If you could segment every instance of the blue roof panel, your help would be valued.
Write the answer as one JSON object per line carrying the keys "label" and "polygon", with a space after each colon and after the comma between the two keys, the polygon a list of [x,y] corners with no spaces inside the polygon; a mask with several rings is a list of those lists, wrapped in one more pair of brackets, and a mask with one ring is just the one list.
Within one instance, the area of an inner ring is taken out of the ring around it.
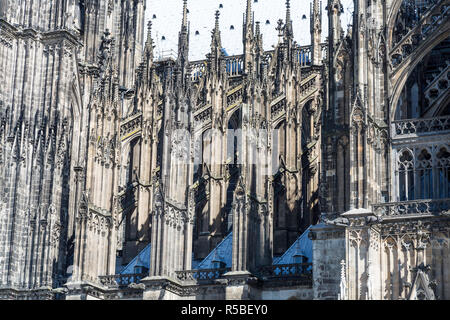
{"label": "blue roof panel", "polygon": [[136,273],[134,271],[136,266],[143,267],[149,269],[150,265],[150,260],[151,244],[148,244],[131,262],[120,271],[120,274],[132,274]]}
{"label": "blue roof panel", "polygon": [[286,264],[292,264],[296,263],[294,256],[298,255],[302,255],[308,258],[308,262],[312,262],[312,240],[308,236],[311,226],[305,230],[305,231],[291,246],[282,256],[278,258],[273,260],[273,265]]}
{"label": "blue roof panel", "polygon": [[226,268],[230,268],[232,263],[232,232],[230,232],[210,253],[197,267],[196,269],[200,270],[205,269],[214,269],[213,261],[220,261],[226,264]]}
{"label": "blue roof panel", "polygon": [[[209,269],[215,269],[213,262],[220,261],[224,263],[228,269],[230,268],[232,263],[232,232],[230,232],[210,253],[207,257],[200,262],[193,260],[192,265],[192,269],[196,270]],[[273,265],[286,264],[291,264],[296,263],[295,258],[296,255],[302,255],[308,258],[308,262],[312,262],[312,240],[309,239],[308,234],[310,231],[311,225],[291,246],[281,257],[274,257]],[[149,269],[150,265],[150,260],[151,244],[148,244],[131,262],[120,271],[120,274],[133,274],[136,266],[142,266]]]}

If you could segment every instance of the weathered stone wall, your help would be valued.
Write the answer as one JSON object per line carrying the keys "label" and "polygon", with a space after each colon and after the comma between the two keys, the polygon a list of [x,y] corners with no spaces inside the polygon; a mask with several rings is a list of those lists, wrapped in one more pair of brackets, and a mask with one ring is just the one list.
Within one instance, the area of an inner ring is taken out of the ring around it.
{"label": "weathered stone wall", "polygon": [[312,300],[314,296],[312,288],[304,287],[299,287],[295,288],[276,288],[264,290],[261,293],[260,299],[263,300]]}
{"label": "weathered stone wall", "polygon": [[313,241],[313,293],[314,299],[322,300],[331,299],[338,299],[340,292],[341,270],[341,263],[345,258],[345,236],[344,229],[345,228],[320,224],[311,228],[311,234]]}
{"label": "weathered stone wall", "polygon": [[27,29],[20,25],[15,27],[0,19],[0,77],[2,85],[0,92],[0,184],[0,233],[0,287],[34,288],[44,286],[53,287],[57,280],[54,276],[63,274],[66,255],[67,224],[71,219],[69,211],[69,184],[74,181],[73,173],[70,169],[76,156],[73,152],[72,143],[78,143],[72,132],[78,125],[79,106],[74,98],[74,84],[76,80],[76,51],[78,44],[74,36],[67,31],[48,33]]}

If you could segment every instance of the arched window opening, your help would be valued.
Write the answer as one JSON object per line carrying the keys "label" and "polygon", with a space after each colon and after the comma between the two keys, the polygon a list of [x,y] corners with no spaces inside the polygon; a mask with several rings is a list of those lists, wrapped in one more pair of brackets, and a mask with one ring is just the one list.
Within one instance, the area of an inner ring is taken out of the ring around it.
{"label": "arched window opening", "polygon": [[278,124],[274,131],[273,140],[273,153],[272,158],[273,172],[275,173],[279,171],[281,166],[283,162],[286,158],[286,151],[285,153],[286,147],[286,121],[283,120],[280,124]]}
{"label": "arched window opening", "polygon": [[398,160],[398,197],[400,201],[406,201],[419,199],[424,200],[450,198],[450,157],[449,146],[445,145],[438,148],[432,146],[427,148],[423,148],[412,150],[403,150],[400,154]]}
{"label": "arched window opening", "polygon": [[[393,138],[399,146],[396,161],[396,192],[395,197],[397,201],[442,199],[449,197],[449,178],[448,145],[441,143],[449,129],[449,113],[450,93],[448,89],[450,64],[450,38],[446,38],[434,47],[421,60],[413,69],[408,72],[407,78],[396,103],[393,123],[395,130]],[[415,21],[407,19],[412,19],[414,14],[420,16],[420,9],[428,6],[429,2],[422,6],[419,1],[405,0],[404,8],[399,14],[404,16],[399,19],[398,30],[394,32],[395,36],[400,35],[401,32],[408,31],[406,27]],[[409,136],[413,140],[403,140]],[[408,2],[412,6],[405,6]]]}
{"label": "arched window opening", "polygon": [[121,228],[123,244],[122,242],[121,263],[124,265],[128,264],[138,253],[138,247],[135,245],[139,238],[139,234],[141,226],[138,223],[138,213],[136,205],[137,197],[135,184],[140,164],[141,141],[139,137],[131,141],[129,146],[128,159],[126,170],[126,179],[124,189],[123,188],[124,195],[121,201],[121,205],[122,215],[119,228]]}
{"label": "arched window opening", "polygon": [[413,156],[410,151],[405,150],[400,155],[398,164],[399,166],[399,191],[400,201],[414,200],[414,165]]}
{"label": "arched window opening", "polygon": [[134,139],[130,144],[127,173],[126,178],[126,183],[125,187],[129,187],[134,182],[136,178],[134,173],[137,168],[139,168],[140,154],[140,142],[139,137],[138,139]]}
{"label": "arched window opening", "polygon": [[272,185],[274,196],[274,200],[273,217],[274,221],[273,236],[274,240],[273,255],[281,255],[286,251],[288,243],[287,242],[287,213],[288,209],[287,205],[286,182],[285,166],[286,152],[286,121],[282,120],[275,128],[273,132],[272,147],[272,171],[274,174]]}
{"label": "arched window opening", "polygon": [[311,117],[308,111],[312,102],[310,101],[303,107],[302,112],[302,126],[301,131],[302,135],[301,137],[302,145],[302,149],[305,149],[307,145],[311,142],[312,134],[311,127]]}
{"label": "arched window opening", "polygon": [[208,179],[205,179],[208,171],[207,166],[211,165],[211,145],[212,133],[210,128],[196,138],[196,159],[194,165],[194,184],[196,185],[195,192],[195,221],[193,229],[193,250],[194,254],[193,259],[199,261],[205,258],[209,251],[208,239],[209,235],[209,211],[207,189],[208,191]]}
{"label": "arched window opening", "polygon": [[228,122],[227,151],[227,168],[230,176],[227,188],[226,202],[224,212],[226,219],[227,227],[227,231],[230,231],[232,227],[232,216],[231,212],[235,189],[236,189],[239,178],[240,168],[240,158],[239,160],[240,152],[239,152],[241,145],[241,127],[241,111],[239,108],[230,118]]}
{"label": "arched window opening", "polygon": [[302,113],[301,140],[302,158],[301,156],[302,176],[302,199],[301,214],[302,218],[313,215],[311,208],[311,194],[312,188],[310,183],[312,178],[310,167],[311,165],[309,155],[308,145],[312,142],[314,124],[313,126],[313,115],[310,114],[312,99],[303,106]]}
{"label": "arched window opening", "polygon": [[432,163],[432,157],[430,153],[425,149],[421,151],[418,157],[417,165],[418,177],[418,199],[429,199],[433,198],[433,186]]}
{"label": "arched window opening", "polygon": [[436,157],[437,159],[437,165],[438,187],[438,198],[450,198],[450,152],[444,147],[439,150]]}

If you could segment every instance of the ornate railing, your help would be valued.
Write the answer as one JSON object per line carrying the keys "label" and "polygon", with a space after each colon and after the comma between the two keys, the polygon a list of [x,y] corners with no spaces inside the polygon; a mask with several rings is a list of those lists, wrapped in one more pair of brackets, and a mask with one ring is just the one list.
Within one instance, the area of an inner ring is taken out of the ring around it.
{"label": "ornate railing", "polygon": [[231,268],[218,268],[216,269],[191,270],[185,271],[177,271],[176,274],[176,278],[180,281],[184,282],[188,281],[202,281],[200,282],[206,281],[206,282],[221,278],[223,274],[227,273],[227,272],[231,271]]}
{"label": "ornate railing", "polygon": [[273,265],[261,267],[258,271],[258,276],[265,278],[303,278],[306,280],[312,279],[312,263],[300,263],[298,264],[287,264]]}
{"label": "ornate railing", "polygon": [[206,69],[206,61],[205,60],[193,62],[190,64],[191,70],[191,80],[194,82],[198,81],[205,73]]}
{"label": "ornate railing", "polygon": [[312,46],[308,45],[310,46],[303,46],[296,48],[296,62],[300,64],[302,66],[308,66],[311,64],[312,56]]}
{"label": "ornate railing", "polygon": [[450,131],[450,115],[445,117],[441,117],[425,119],[415,119],[401,120],[393,121],[392,126],[392,132],[394,137],[396,136],[416,134],[429,134],[438,133],[440,134],[444,131]]}
{"label": "ornate railing", "polygon": [[[242,75],[244,71],[244,55],[235,55],[233,56],[225,56],[225,62],[226,70],[229,77],[237,77]],[[312,61],[312,45],[307,45],[305,46],[299,46],[295,48],[295,58],[297,63],[304,67],[310,66]],[[198,81],[205,75],[207,63],[207,60],[199,60],[197,61],[190,62],[191,74],[191,79],[194,83]],[[270,50],[263,53],[263,58],[266,64],[270,65],[274,54],[274,50]],[[326,58],[327,50],[327,43],[320,43],[320,49],[322,53],[322,59]]]}
{"label": "ornate railing", "polygon": [[120,134],[122,139],[126,137],[129,134],[141,128],[142,116],[142,112],[137,112],[124,119],[120,125]]}
{"label": "ornate railing", "polygon": [[[296,48],[296,62],[300,64],[303,67],[310,66],[312,62],[312,45],[307,45],[305,46],[300,46]],[[321,43],[320,46],[321,55],[321,59],[326,59],[327,55],[328,47],[327,43]]]}
{"label": "ornate railing", "polygon": [[426,200],[417,200],[398,202],[387,203],[377,204],[373,205],[373,211],[376,215],[384,217],[420,216],[439,215],[448,214],[450,207],[450,198],[444,198],[446,199]]}
{"label": "ornate railing", "polygon": [[284,93],[280,93],[271,103],[271,116],[272,120],[274,120],[278,119],[279,116],[285,112],[285,108],[286,102]]}
{"label": "ornate railing", "polygon": [[300,95],[303,96],[307,95],[308,94],[317,88],[316,85],[316,79],[317,75],[312,74],[311,76],[303,81],[300,87]]}
{"label": "ornate railing", "polygon": [[241,84],[231,89],[227,94],[227,107],[229,107],[241,102],[242,100],[243,88],[242,84]]}
{"label": "ornate railing", "polygon": [[133,283],[138,284],[139,284],[142,279],[148,276],[147,272],[141,274],[119,274],[113,275],[99,276],[100,283],[105,286],[108,287],[125,287]]}
{"label": "ornate railing", "polygon": [[211,105],[207,105],[201,109],[197,110],[195,114],[194,115],[194,120],[198,123],[205,123],[211,120],[212,114],[212,109]]}
{"label": "ornate railing", "polygon": [[230,77],[237,76],[241,75],[243,73],[244,69],[244,60],[242,55],[240,55],[236,56],[226,57],[226,68],[227,72]]}

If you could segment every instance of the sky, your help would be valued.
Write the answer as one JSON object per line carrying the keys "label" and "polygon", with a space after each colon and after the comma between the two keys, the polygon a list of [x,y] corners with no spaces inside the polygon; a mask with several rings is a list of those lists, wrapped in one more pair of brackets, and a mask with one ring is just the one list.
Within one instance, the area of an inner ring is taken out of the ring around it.
{"label": "sky", "polygon": [[[206,54],[210,52],[211,34],[214,27],[215,17],[215,11],[219,9],[220,13],[220,25],[222,45],[228,55],[242,54],[242,32],[243,16],[246,6],[246,0],[188,0],[188,19],[190,23],[190,54],[189,59],[192,61],[204,59]],[[177,53],[178,35],[181,27],[183,4],[183,0],[147,0],[146,21],[152,20],[152,36],[155,46],[155,59],[171,56],[175,58]],[[285,19],[286,13],[286,0],[252,0],[255,21],[261,21],[261,31],[263,35],[264,50],[271,50],[278,40],[276,28],[278,19]],[[291,0],[291,17],[293,21],[294,39],[301,45],[310,45],[310,4],[313,0]],[[353,0],[340,0],[344,7],[344,13],[341,17],[344,31],[350,23],[353,9]],[[325,9],[327,0],[323,0],[322,36],[324,41],[327,35],[328,27],[327,13]],[[305,15],[306,19],[301,18]],[[218,7],[222,4],[222,8]]]}

